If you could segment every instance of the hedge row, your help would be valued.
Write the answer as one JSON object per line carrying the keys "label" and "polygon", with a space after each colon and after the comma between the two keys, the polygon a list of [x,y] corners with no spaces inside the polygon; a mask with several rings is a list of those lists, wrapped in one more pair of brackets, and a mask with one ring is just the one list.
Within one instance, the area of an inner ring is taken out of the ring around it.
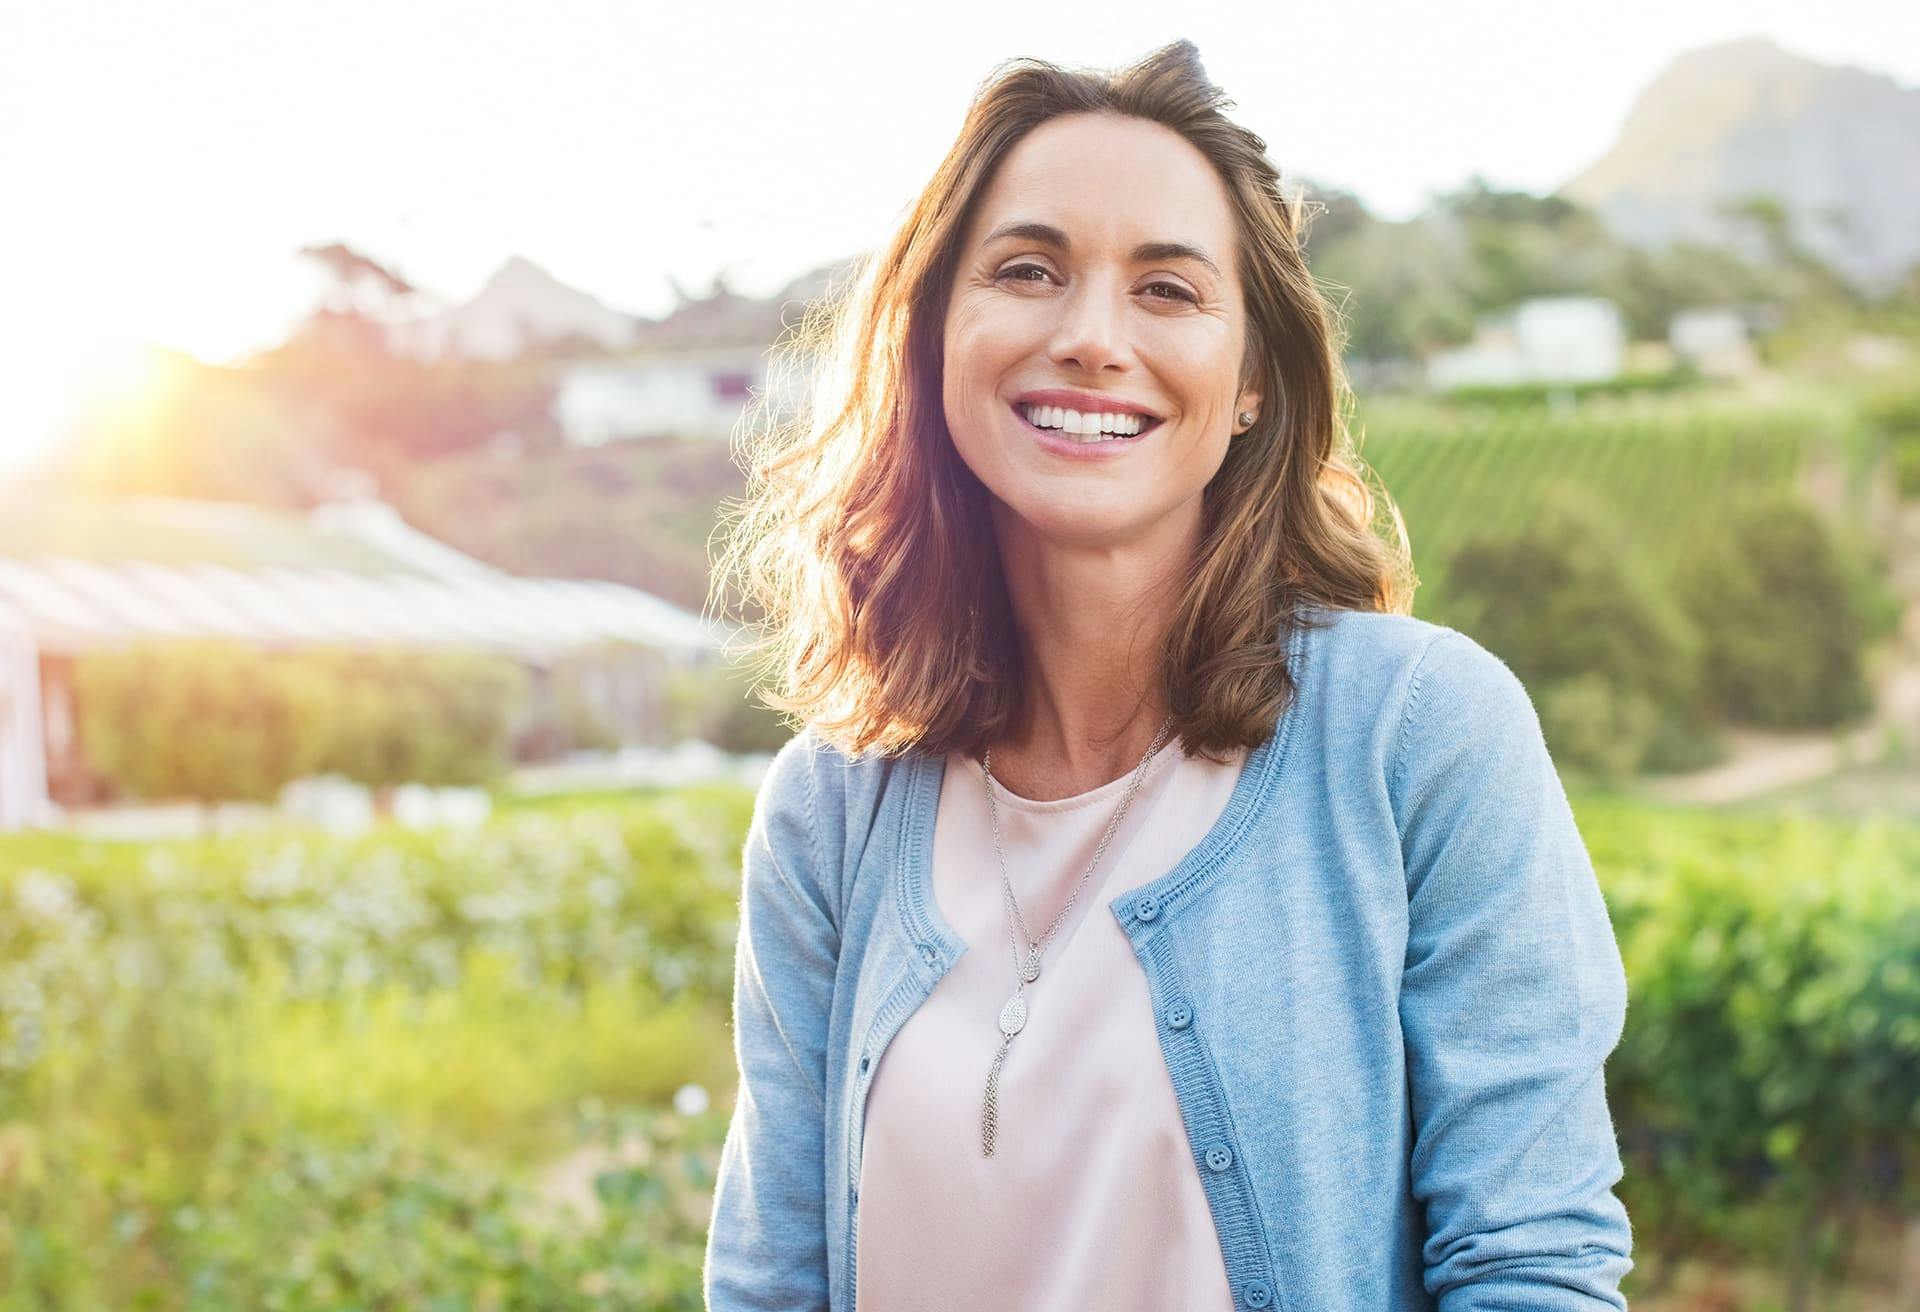
{"label": "hedge row", "polygon": [[[0,844],[0,1309],[411,1306],[697,1307],[698,1228],[726,1120],[732,1055],[727,1022],[739,853],[752,795],[714,787],[588,807],[509,808],[477,834],[384,833],[358,840],[256,835],[143,847],[37,839]],[[1798,1263],[1805,1282],[1862,1208],[1920,1209],[1920,826],[1667,812],[1615,799],[1575,799],[1628,969],[1627,1030],[1607,1072],[1627,1173],[1619,1189],[1636,1224],[1636,1287],[1648,1288],[1675,1255]],[[584,1107],[660,1108],[689,1080],[716,1090],[711,1107],[659,1113],[671,1148],[605,1162],[589,1176],[604,1213],[593,1224],[540,1221],[538,1175],[519,1169],[567,1150],[552,1131]]]}

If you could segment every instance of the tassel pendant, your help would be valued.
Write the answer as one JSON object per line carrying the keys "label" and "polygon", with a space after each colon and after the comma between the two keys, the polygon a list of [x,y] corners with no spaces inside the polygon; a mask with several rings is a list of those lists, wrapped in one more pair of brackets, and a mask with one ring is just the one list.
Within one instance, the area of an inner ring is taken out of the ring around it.
{"label": "tassel pendant", "polygon": [[997,1092],[1000,1073],[1013,1035],[1005,1035],[993,1058],[986,1084],[982,1115],[982,1140],[983,1156],[991,1157],[994,1152],[998,1116],[997,1105]]}
{"label": "tassel pendant", "polygon": [[999,1019],[999,1026],[1003,1035],[1002,1042],[993,1059],[986,1084],[982,1112],[982,1138],[983,1156],[993,1156],[998,1121],[997,1094],[1000,1073],[1013,1038],[1023,1029],[1027,1019],[1027,1006],[1024,996],[1024,981],[1004,1006]]}

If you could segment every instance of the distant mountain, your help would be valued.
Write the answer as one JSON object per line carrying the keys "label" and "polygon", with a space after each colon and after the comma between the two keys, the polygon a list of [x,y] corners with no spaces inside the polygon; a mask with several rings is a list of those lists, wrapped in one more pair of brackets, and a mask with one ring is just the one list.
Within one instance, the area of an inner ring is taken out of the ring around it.
{"label": "distant mountain", "polygon": [[670,278],[678,303],[668,316],[640,323],[634,344],[645,347],[685,350],[715,347],[772,346],[788,329],[798,325],[809,304],[831,291],[838,291],[854,270],[858,256],[816,267],[793,278],[769,297],[756,297],[735,292],[721,275],[715,278],[708,293],[693,295]]}
{"label": "distant mountain", "polygon": [[1823,64],[1788,52],[1766,38],[1753,37],[1699,49],[1680,56],[1639,96],[1615,144],[1604,157],[1560,187],[1558,193],[1598,211],[1624,240],[1655,247],[1679,237],[1754,252],[1738,225],[1714,214],[1715,204],[1760,193],[1784,206],[1794,237],[1863,290],[1883,290],[1920,258],[1920,90],[1859,68]]}
{"label": "distant mountain", "polygon": [[454,354],[471,358],[501,360],[514,358],[533,346],[582,339],[614,352],[634,343],[645,320],[610,308],[593,296],[561,282],[539,266],[521,256],[511,257],[470,301],[428,317],[390,324],[386,330],[389,344],[402,353],[431,358]]}
{"label": "distant mountain", "polygon": [[771,345],[787,327],[797,324],[808,303],[847,279],[855,261],[851,258],[801,273],[769,299],[737,294],[718,276],[709,292],[693,295],[672,282],[678,302],[669,314],[658,320],[618,312],[584,291],[566,285],[525,257],[513,256],[466,303],[413,319],[389,323],[383,328],[389,345],[400,353],[433,359],[449,354],[475,359],[509,360],[537,347],[568,342],[589,344],[612,354],[637,347],[683,349],[717,346]]}

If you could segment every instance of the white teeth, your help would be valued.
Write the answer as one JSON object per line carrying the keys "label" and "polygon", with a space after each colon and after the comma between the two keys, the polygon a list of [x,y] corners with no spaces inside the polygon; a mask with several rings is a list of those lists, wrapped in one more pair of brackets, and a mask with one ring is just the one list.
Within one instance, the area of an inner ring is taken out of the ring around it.
{"label": "white teeth", "polygon": [[1085,413],[1054,406],[1023,404],[1017,406],[1025,418],[1036,427],[1059,431],[1072,439],[1085,442],[1107,441],[1136,436],[1146,423],[1145,417],[1135,414],[1106,413],[1102,414]]}

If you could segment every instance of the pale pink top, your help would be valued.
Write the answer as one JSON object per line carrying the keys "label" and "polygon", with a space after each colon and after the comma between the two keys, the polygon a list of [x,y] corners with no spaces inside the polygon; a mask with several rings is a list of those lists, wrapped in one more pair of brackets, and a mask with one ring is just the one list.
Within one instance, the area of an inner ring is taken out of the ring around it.
{"label": "pale pink top", "polygon": [[[1097,1307],[1111,1312],[1233,1308],[1224,1259],[1158,1038],[1145,974],[1108,903],[1167,872],[1206,835],[1225,810],[1246,758],[1242,749],[1225,765],[1182,755],[1177,736],[1151,758],[1134,802],[1043,956],[1040,976],[1026,988],[1029,1019],[1010,1045],[999,1083],[995,1154],[982,1155],[981,1113],[989,1067],[1002,1039],[997,1018],[1018,983],[979,761],[959,753],[948,755],[934,833],[932,875],[939,911],[968,946],[885,1048],[870,1084],[857,1195],[856,1305],[874,1311]],[[995,784],[999,824],[1013,893],[1034,941],[1041,940],[1086,868],[1129,783],[1129,773],[1073,798],[1033,802]]]}

